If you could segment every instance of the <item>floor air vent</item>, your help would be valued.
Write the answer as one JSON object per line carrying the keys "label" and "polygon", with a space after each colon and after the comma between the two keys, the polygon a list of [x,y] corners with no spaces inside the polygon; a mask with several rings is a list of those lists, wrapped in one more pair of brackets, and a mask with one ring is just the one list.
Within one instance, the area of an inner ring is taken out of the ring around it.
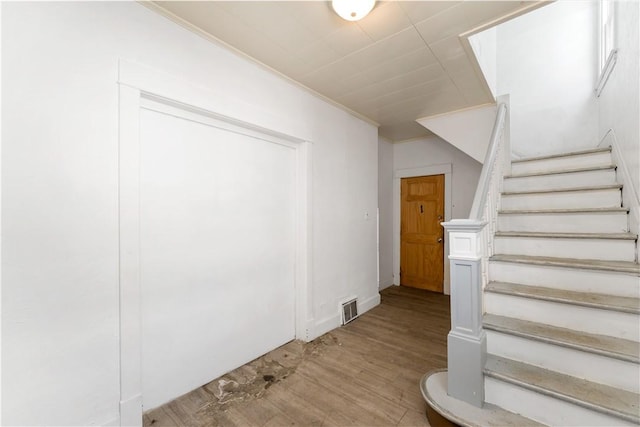
{"label": "floor air vent", "polygon": [[358,315],[357,306],[357,299],[352,299],[342,304],[342,324],[344,325],[355,319]]}

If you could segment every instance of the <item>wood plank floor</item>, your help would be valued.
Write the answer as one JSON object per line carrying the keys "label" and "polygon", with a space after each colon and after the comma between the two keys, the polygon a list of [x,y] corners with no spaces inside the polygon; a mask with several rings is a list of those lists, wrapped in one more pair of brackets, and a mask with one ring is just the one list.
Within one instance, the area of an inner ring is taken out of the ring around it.
{"label": "wood plank floor", "polygon": [[145,426],[410,426],[429,426],[425,413],[426,405],[419,391],[419,379],[429,370],[446,367],[446,338],[450,327],[449,296],[410,288],[392,286],[381,292],[381,304],[347,325],[330,332],[310,343],[291,342],[169,403],[144,414]]}

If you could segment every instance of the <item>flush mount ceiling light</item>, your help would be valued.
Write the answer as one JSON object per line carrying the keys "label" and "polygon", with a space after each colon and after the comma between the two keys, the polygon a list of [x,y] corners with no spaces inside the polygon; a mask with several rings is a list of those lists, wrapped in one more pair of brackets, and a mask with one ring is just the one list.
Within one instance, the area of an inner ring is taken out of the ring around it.
{"label": "flush mount ceiling light", "polygon": [[335,12],[342,18],[348,21],[356,21],[365,17],[373,8],[375,4],[375,0],[332,0],[332,6]]}

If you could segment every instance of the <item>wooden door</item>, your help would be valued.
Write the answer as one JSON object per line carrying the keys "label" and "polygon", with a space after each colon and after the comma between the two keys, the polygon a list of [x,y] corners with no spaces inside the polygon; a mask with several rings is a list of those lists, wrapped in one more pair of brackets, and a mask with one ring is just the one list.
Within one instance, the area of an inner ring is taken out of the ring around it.
{"label": "wooden door", "polygon": [[444,263],[444,229],[440,224],[444,219],[444,175],[414,177],[401,179],[401,228],[400,285],[419,288],[443,293]]}

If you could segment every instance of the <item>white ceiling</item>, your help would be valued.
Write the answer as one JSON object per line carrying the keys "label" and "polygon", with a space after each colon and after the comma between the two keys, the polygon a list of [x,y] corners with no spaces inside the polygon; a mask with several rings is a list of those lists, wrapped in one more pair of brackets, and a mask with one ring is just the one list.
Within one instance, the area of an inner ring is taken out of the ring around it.
{"label": "white ceiling", "polygon": [[466,37],[480,28],[537,7],[539,1],[379,1],[371,13],[360,22],[348,22],[335,15],[328,1],[157,1],[147,6],[192,29],[217,39],[348,109],[379,125],[381,135],[395,141],[426,135],[429,131],[417,123],[416,119],[495,102],[468,46]]}

